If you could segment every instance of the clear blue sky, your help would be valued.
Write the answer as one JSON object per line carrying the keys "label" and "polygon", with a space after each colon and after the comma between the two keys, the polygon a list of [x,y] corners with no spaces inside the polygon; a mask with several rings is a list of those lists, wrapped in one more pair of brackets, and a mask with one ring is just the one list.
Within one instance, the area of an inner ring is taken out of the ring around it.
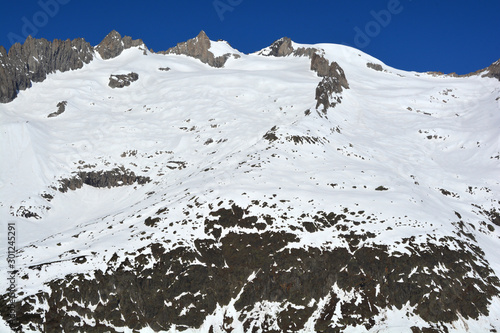
{"label": "clear blue sky", "polygon": [[93,45],[98,44],[112,28],[124,35],[143,39],[147,46],[157,51],[166,49],[197,35],[200,30],[205,30],[212,40],[223,39],[242,52],[250,53],[270,45],[274,40],[286,36],[299,43],[337,43],[355,47],[394,67],[407,70],[467,73],[486,67],[500,58],[500,1],[494,0],[271,0],[264,1],[258,0],[119,0],[30,0],[4,2],[0,15],[0,44],[8,49],[13,41],[26,38],[26,32],[50,40],[83,37]]}

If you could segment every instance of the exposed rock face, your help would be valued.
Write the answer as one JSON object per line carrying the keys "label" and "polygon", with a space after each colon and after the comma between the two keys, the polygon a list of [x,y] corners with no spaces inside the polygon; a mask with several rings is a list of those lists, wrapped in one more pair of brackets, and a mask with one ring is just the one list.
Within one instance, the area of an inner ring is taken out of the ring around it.
{"label": "exposed rock face", "polygon": [[[322,81],[318,85],[316,89],[316,101],[317,99],[316,109],[321,105],[323,105],[323,112],[326,113],[326,110],[330,107],[335,107],[335,105],[341,101],[341,97],[338,95],[345,89],[349,89],[349,85],[342,68],[335,62],[330,63],[329,61],[322,56],[315,53],[311,56],[311,70],[316,71],[318,76],[323,77]],[[338,94],[334,98],[333,94]]]}
{"label": "exposed rock face", "polygon": [[0,102],[5,103],[9,102],[15,98],[17,94],[17,87],[12,74],[13,70],[8,57],[7,52],[3,46],[0,46]]}
{"label": "exposed rock face", "polygon": [[285,57],[290,55],[297,56],[306,56],[311,57],[314,53],[318,51],[317,49],[313,48],[300,48],[294,49],[293,44],[291,39],[287,37],[284,37],[272,43],[271,46],[264,50],[259,53],[261,55],[268,56],[281,57]]}
{"label": "exposed rock face", "polygon": [[[123,258],[115,254],[108,262],[106,271],[97,270],[89,274],[74,274],[47,283],[50,292],[41,292],[17,301],[19,323],[31,325],[35,331],[43,328],[48,332],[75,331],[115,332],[115,328],[126,327],[133,330],[149,327],[155,331],[180,330],[200,327],[207,316],[232,302],[240,317],[233,317],[227,311],[219,327],[212,327],[211,331],[233,331],[232,322],[241,321],[245,331],[288,332],[304,329],[306,322],[312,319],[315,332],[341,332],[349,326],[369,331],[376,324],[373,318],[392,308],[400,309],[409,304],[422,319],[428,323],[423,332],[441,331],[442,324],[465,318],[477,318],[488,313],[488,305],[495,296],[499,295],[500,282],[484,259],[484,254],[478,247],[459,238],[448,237],[418,245],[413,236],[404,240],[407,252],[392,252],[384,245],[368,245],[366,241],[376,237],[370,233],[356,234],[349,230],[353,222],[349,220],[350,213],[340,214],[319,212],[302,225],[311,234],[332,228],[343,235],[348,246],[330,249],[286,247],[298,241],[297,235],[284,231],[271,230],[275,221],[272,217],[253,216],[237,205],[210,212],[203,225],[208,238],[195,240],[193,247],[182,245],[170,250],[165,250],[165,244],[153,243]],[[159,216],[146,218],[144,223],[153,228],[166,226]],[[270,303],[280,308],[277,313],[263,316],[263,312]],[[75,263],[86,262],[85,255],[68,259]],[[0,312],[5,318],[7,306],[0,306]],[[34,270],[41,270],[45,264],[29,267]],[[6,302],[6,294],[0,297],[1,305]],[[67,315],[66,308],[79,316]],[[236,228],[243,228],[245,232],[238,232]],[[416,326],[412,331],[421,332]],[[97,323],[90,327],[88,322]]]}
{"label": "exposed rock face", "polygon": [[59,102],[57,105],[58,110],[55,112],[48,115],[49,118],[55,117],[63,113],[64,112],[67,105],[67,101],[61,101],[63,102]]}
{"label": "exposed rock face", "polygon": [[[317,101],[316,110],[322,105],[324,114],[330,107],[334,108],[336,104],[341,102],[341,98],[339,95],[343,89],[350,89],[343,70],[335,61],[331,63],[322,55],[320,50],[313,48],[300,48],[294,49],[291,39],[287,37],[283,37],[275,42],[269,47],[259,53],[260,55],[280,57],[292,56],[308,56],[311,60],[311,70],[317,72],[317,75],[323,78],[316,88],[316,99]],[[338,96],[333,96],[334,93]]]}
{"label": "exposed rock face", "polygon": [[58,70],[62,72],[81,68],[85,64],[89,63],[93,58],[93,47],[83,39],[68,40],[64,41],[55,39],[52,43],[44,39],[34,39],[29,36],[23,45],[17,43],[12,46],[7,54],[4,48],[0,46],[0,102],[5,103],[12,101],[17,95],[18,91],[30,87],[32,82],[42,82],[48,74]]}
{"label": "exposed rock face", "polygon": [[292,42],[290,38],[286,37],[284,37],[274,42],[270,47],[270,52],[266,55],[270,56],[281,57],[287,56],[293,53],[294,50],[292,46]]}
{"label": "exposed rock face", "polygon": [[198,59],[204,63],[209,65],[213,67],[219,68],[223,67],[225,63],[230,56],[230,54],[226,54],[222,56],[215,57],[213,53],[209,51],[211,44],[210,40],[204,31],[201,31],[198,36],[194,38],[182,43],[178,43],[175,47],[171,48],[166,51],[158,52],[161,54],[169,54],[186,55]]}
{"label": "exposed rock face", "polygon": [[130,185],[135,183],[142,184],[148,183],[152,180],[148,177],[138,176],[132,171],[121,167],[122,168],[117,168],[107,171],[79,171],[74,177],[67,179],[63,179],[59,181],[60,183],[59,191],[64,193],[68,191],[68,189],[73,190],[80,188],[85,184],[91,186],[99,188],[106,188]]}
{"label": "exposed rock face", "polygon": [[136,73],[132,72],[128,74],[111,75],[109,81],[108,86],[112,88],[122,88],[131,84],[131,82],[137,81],[139,79],[139,75]]}
{"label": "exposed rock face", "polygon": [[368,63],[365,65],[369,68],[373,69],[377,71],[383,71],[383,69],[382,65],[373,63]]}
{"label": "exposed rock face", "polygon": [[483,75],[483,76],[495,78],[499,80],[500,82],[500,60],[498,60],[487,68],[487,74]]}
{"label": "exposed rock face", "polygon": [[113,30],[94,48],[100,55],[104,60],[110,59],[114,58],[118,56],[126,49],[139,46],[144,45],[143,41],[141,39],[133,40],[128,36],[122,37],[117,31]]}
{"label": "exposed rock face", "polygon": [[[71,40],[55,40],[50,42],[45,39],[35,39],[29,36],[23,44],[16,43],[10,49],[8,54],[4,47],[0,46],[0,103],[8,103],[17,97],[18,91],[28,89],[33,82],[43,82],[48,74],[57,71],[62,72],[79,69],[94,59],[94,48],[82,38]],[[119,56],[123,50],[131,47],[143,45],[142,40],[134,40],[130,37],[126,36],[122,38],[118,32],[113,31],[95,48],[104,60]]]}

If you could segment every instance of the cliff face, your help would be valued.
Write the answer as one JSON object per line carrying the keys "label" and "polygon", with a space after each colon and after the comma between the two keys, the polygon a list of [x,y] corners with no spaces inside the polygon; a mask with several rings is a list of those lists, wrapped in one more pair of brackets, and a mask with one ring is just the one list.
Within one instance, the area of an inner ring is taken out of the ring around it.
{"label": "cliff face", "polygon": [[5,103],[12,101],[17,95],[19,90],[24,90],[30,87],[32,82],[42,82],[48,74],[58,70],[62,72],[81,68],[93,59],[93,47],[82,38],[71,40],[55,40],[51,43],[45,39],[35,39],[30,36],[26,40],[24,44],[15,43],[7,53],[3,47],[0,50],[0,63],[2,68],[0,70],[0,102]]}
{"label": "cliff face", "polygon": [[142,40],[134,40],[130,37],[126,36],[122,38],[118,32],[112,30],[95,49],[82,38],[64,41],[56,39],[51,42],[45,39],[35,39],[29,36],[23,44],[15,43],[8,52],[0,45],[0,103],[7,103],[16,98],[19,91],[29,88],[33,82],[43,82],[48,74],[57,71],[63,72],[82,68],[84,64],[87,64],[94,59],[94,50],[98,52],[103,59],[110,59],[119,55],[125,49],[143,44]]}

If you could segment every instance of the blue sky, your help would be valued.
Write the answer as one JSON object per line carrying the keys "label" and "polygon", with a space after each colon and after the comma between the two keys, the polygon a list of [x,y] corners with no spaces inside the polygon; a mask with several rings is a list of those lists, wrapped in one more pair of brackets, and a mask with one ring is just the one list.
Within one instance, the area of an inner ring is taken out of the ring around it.
{"label": "blue sky", "polygon": [[123,34],[143,39],[147,46],[156,51],[165,50],[196,35],[204,29],[212,40],[223,39],[242,52],[249,53],[262,49],[281,37],[286,36],[299,43],[337,43],[356,47],[391,66],[405,70],[455,72],[463,74],[486,67],[500,58],[500,1],[492,0],[271,0],[146,0],[142,1],[116,0],[22,0],[5,2],[0,13],[0,44],[8,49],[13,42],[25,38],[28,32],[38,38],[59,39],[82,37],[94,45],[98,44],[112,28]]}

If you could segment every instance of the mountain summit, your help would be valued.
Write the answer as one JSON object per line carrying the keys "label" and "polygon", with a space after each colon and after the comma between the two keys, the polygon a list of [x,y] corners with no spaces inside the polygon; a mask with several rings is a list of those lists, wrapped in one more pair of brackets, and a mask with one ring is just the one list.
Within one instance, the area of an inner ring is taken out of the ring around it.
{"label": "mountain summit", "polygon": [[[497,62],[485,69],[464,77],[397,70],[354,48],[332,44],[299,44],[286,37],[253,54],[243,54],[224,41],[212,41],[203,33],[164,52],[153,53],[141,42],[113,31],[95,48],[82,39],[49,42],[30,38],[8,50],[0,48],[0,149],[4,158],[0,160],[0,217],[5,231],[8,223],[15,226],[17,239],[14,269],[15,290],[9,290],[8,244],[0,241],[0,300],[1,330],[16,329],[28,332],[285,332],[492,332],[500,330],[500,260],[497,255],[500,238],[500,82]],[[10,308],[15,308],[15,320],[11,320]]]}

